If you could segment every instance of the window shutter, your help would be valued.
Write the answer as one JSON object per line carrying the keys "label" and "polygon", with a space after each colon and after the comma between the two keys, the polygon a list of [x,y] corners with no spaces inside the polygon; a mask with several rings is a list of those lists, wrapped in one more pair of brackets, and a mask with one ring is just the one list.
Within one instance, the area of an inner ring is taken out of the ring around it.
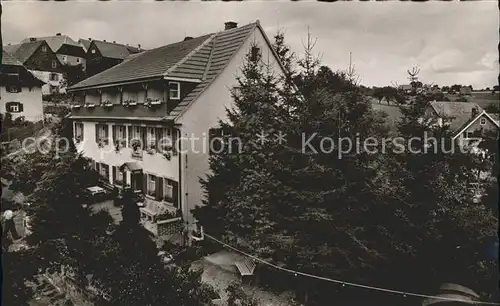
{"label": "window shutter", "polygon": [[132,131],[132,126],[128,126],[128,138],[127,147],[131,147]]}
{"label": "window shutter", "polygon": [[147,131],[146,127],[141,127],[140,132],[141,130],[141,137],[142,145],[141,149],[143,150],[147,147],[146,144],[147,135]]}
{"label": "window shutter", "polygon": [[147,194],[148,179],[148,175],[147,174],[143,174],[143,187],[142,185],[143,193],[146,194]]}
{"label": "window shutter", "polygon": [[97,166],[95,165],[97,165],[95,161],[94,160],[90,161],[92,162],[92,169],[94,170],[98,169],[96,168]]}
{"label": "window shutter", "polygon": [[171,135],[173,151],[173,155],[177,155],[178,152],[176,151],[178,150],[180,145],[177,142],[177,134],[178,130],[173,128],[171,130]]}
{"label": "window shutter", "polygon": [[161,177],[156,177],[156,200],[161,200],[163,196],[163,181]]}
{"label": "window shutter", "polygon": [[173,194],[172,194],[174,205],[175,207],[179,208],[178,190],[178,183],[175,181],[170,181],[171,186],[172,184]]}
{"label": "window shutter", "polygon": [[105,129],[105,139],[106,137],[105,143],[108,144],[109,140],[109,127],[106,123],[106,125],[104,125]]}
{"label": "window shutter", "polygon": [[23,103],[19,103],[19,112],[23,112]]}
{"label": "window shutter", "polygon": [[116,125],[113,125],[112,128],[112,140],[114,145],[116,143],[118,139],[117,138],[117,129]]}
{"label": "window shutter", "polygon": [[96,143],[98,143],[99,137],[99,124],[95,124],[95,139]]}
{"label": "window shutter", "polygon": [[112,166],[112,182],[115,183],[116,179],[116,166]]}
{"label": "window shutter", "polygon": [[[160,152],[160,144],[163,143],[164,143],[163,137],[164,137],[163,133],[162,128],[156,128],[156,144],[157,152]],[[162,141],[160,142],[161,139]]]}

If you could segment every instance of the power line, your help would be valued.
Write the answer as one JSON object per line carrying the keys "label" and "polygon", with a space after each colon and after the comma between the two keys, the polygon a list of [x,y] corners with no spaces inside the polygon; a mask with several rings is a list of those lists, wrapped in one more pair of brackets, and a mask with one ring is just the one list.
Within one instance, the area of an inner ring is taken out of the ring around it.
{"label": "power line", "polygon": [[[238,249],[205,233],[203,235],[213,240],[222,245],[263,264],[267,265],[276,269],[290,273],[292,273],[296,276],[300,275],[303,276],[316,279],[330,282],[340,284],[343,286],[349,286],[371,290],[376,291],[401,295],[405,296],[411,296],[423,298],[429,298],[433,299],[457,302],[466,302],[463,300],[457,299],[438,296],[427,295],[418,293],[407,292],[360,284],[339,280],[329,278],[284,268],[271,263],[252,255]],[[474,301],[474,304],[481,305],[500,305],[500,303],[488,302]]]}

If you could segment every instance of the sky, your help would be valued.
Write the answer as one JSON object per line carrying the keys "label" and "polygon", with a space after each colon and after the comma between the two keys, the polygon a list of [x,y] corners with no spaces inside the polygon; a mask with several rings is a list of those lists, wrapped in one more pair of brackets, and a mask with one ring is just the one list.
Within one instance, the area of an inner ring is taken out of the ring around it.
{"label": "sky", "polygon": [[352,53],[352,61],[362,83],[367,86],[379,86],[408,83],[406,71],[416,65],[420,67],[420,78],[422,82],[443,85],[462,84],[480,88],[491,87],[497,83],[498,71],[498,43],[499,15],[496,1],[404,3],[400,2],[360,2],[356,1],[331,3],[270,1],[222,2],[195,2],[181,1],[151,2],[130,0],[105,2],[91,1],[46,2],[36,1],[3,1],[2,32],[4,43],[17,43],[28,37],[46,36],[61,33],[74,38],[92,38],[151,48],[157,47],[182,40],[186,36],[197,36],[223,30],[225,21],[234,21],[241,25],[251,23],[258,19],[270,38],[280,29],[285,30],[285,40],[299,56],[303,53],[303,43],[307,37],[308,30],[317,41],[314,50],[322,58],[322,63],[334,70],[343,70],[349,67],[349,53]]}

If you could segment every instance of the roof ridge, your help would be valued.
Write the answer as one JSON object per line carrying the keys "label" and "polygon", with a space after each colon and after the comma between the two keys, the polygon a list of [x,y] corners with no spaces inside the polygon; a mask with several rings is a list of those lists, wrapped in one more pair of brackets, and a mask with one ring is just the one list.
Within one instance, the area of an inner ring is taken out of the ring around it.
{"label": "roof ridge", "polygon": [[[213,35],[207,34],[210,35],[210,36],[198,46],[192,50],[185,56],[180,60],[178,61],[163,73],[163,76],[168,76],[169,73],[173,71],[178,67],[185,62],[190,58],[202,48],[212,41],[215,38],[216,34],[211,34]],[[165,46],[169,46],[171,45],[167,45]],[[204,36],[199,36],[202,37]],[[182,42],[177,42],[180,43]]]}

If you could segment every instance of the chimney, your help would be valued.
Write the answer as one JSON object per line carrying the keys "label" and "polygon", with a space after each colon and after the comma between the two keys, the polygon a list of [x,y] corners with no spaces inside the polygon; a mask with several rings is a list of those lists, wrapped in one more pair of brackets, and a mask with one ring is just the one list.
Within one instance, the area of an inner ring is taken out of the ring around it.
{"label": "chimney", "polygon": [[38,40],[36,38],[32,37],[31,36],[29,40],[32,41],[32,42]]}
{"label": "chimney", "polygon": [[225,30],[234,29],[232,28],[237,28],[237,23],[232,21],[228,21],[230,22],[225,22]]}
{"label": "chimney", "polygon": [[193,37],[188,36],[184,38],[184,41],[187,41],[193,39]]}
{"label": "chimney", "polygon": [[89,41],[92,41],[92,38],[88,38]]}
{"label": "chimney", "polygon": [[138,44],[138,48],[141,49],[141,44]]}
{"label": "chimney", "polygon": [[56,33],[56,36],[61,36],[61,33]]}
{"label": "chimney", "polygon": [[113,41],[113,43],[116,43],[116,41]]}
{"label": "chimney", "polygon": [[103,42],[106,42],[106,40],[103,40]]}

